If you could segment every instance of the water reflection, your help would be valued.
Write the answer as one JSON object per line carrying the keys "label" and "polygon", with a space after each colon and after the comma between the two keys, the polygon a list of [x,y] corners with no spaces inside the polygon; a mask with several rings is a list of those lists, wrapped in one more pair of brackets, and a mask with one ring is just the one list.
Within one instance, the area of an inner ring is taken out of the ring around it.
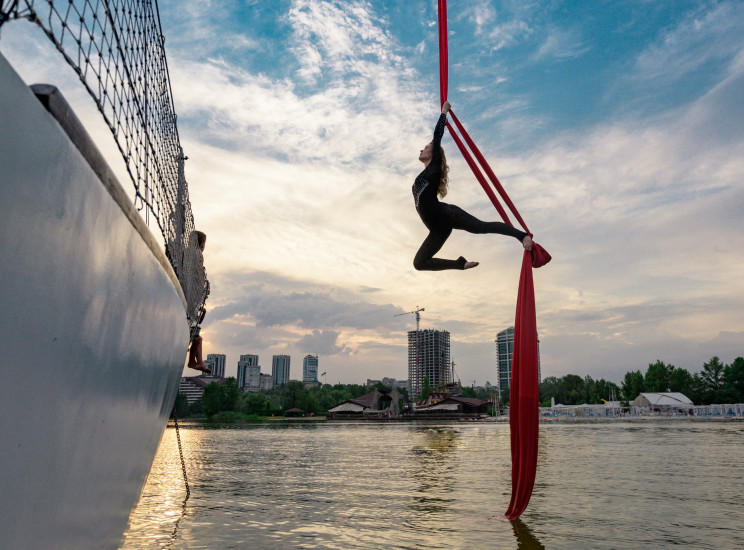
{"label": "water reflection", "polygon": [[408,500],[410,511],[405,525],[417,533],[421,542],[427,541],[434,545],[439,535],[452,530],[452,506],[456,501],[456,480],[455,464],[460,435],[458,431],[448,427],[413,428],[413,444],[410,450],[411,461],[408,476],[411,486],[412,492]]}
{"label": "water reflection", "polygon": [[170,548],[177,541],[179,533],[179,526],[186,513],[187,502],[189,497],[187,496],[184,500],[181,507],[181,513],[174,525],[170,537],[169,541],[165,544],[164,548]]}
{"label": "water reflection", "polygon": [[[138,533],[145,532],[149,534],[148,540],[159,540],[162,547],[179,547],[176,543],[179,539],[181,522],[187,514],[187,504],[188,498],[178,447],[176,431],[169,427],[163,435],[156,458],[139,501],[131,516],[127,533]],[[195,452],[201,445],[201,430],[180,429],[186,464],[187,474],[190,484],[199,483],[199,474],[200,462]]]}
{"label": "water reflection", "polygon": [[539,540],[534,535],[524,522],[519,518],[511,521],[515,536],[518,544],[517,548],[520,550],[545,550],[545,548]]}
{"label": "water reflection", "polygon": [[492,521],[491,516],[506,509],[510,491],[509,429],[506,424],[442,424],[431,428],[398,423],[385,424],[337,423],[296,428],[283,425],[217,430],[182,428],[181,433],[191,491],[188,506],[184,506],[185,491],[174,429],[167,430],[123,545],[123,549],[164,548],[219,548],[428,549],[481,547],[511,549],[544,549],[538,535],[553,549],[636,548],[639,537],[651,548],[679,545],[697,548],[725,548],[744,548],[744,531],[739,520],[744,513],[744,486],[730,481],[744,477],[744,464],[741,459],[742,424],[640,425],[636,424],[541,426],[537,484],[523,521]]}

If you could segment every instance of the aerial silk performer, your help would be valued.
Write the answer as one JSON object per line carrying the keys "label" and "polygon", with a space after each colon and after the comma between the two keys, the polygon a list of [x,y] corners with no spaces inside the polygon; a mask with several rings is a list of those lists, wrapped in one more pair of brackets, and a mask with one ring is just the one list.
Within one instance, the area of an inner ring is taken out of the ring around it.
{"label": "aerial silk performer", "polygon": [[442,247],[454,228],[472,233],[481,234],[490,233],[511,236],[521,241],[525,250],[531,250],[532,246],[531,238],[527,233],[502,222],[483,222],[456,206],[438,201],[438,196],[443,198],[447,194],[448,168],[445,155],[440,145],[446,122],[447,113],[450,109],[450,103],[445,101],[442,107],[442,111],[435,129],[433,140],[420,151],[419,159],[426,166],[414,182],[412,189],[416,210],[430,232],[415,255],[414,266],[417,270],[437,271],[451,269],[470,269],[477,266],[478,262],[468,261],[462,256],[455,260],[437,258],[433,257]]}
{"label": "aerial silk performer", "polygon": [[[514,330],[514,342],[510,391],[510,423],[512,470],[512,496],[505,515],[510,521],[519,518],[529,502],[535,482],[538,444],[539,407],[537,373],[537,349],[538,343],[532,270],[548,263],[552,257],[541,246],[531,240],[532,234],[485,159],[447,102],[448,82],[447,8],[446,0],[439,0],[438,8],[440,79],[440,96],[443,114],[440,118],[440,125],[445,123],[454,141],[479,182],[503,220],[503,225],[511,228],[491,226],[492,231],[482,231],[514,236],[522,241],[524,249],[519,285]],[[501,203],[495,194],[494,188],[524,231],[520,231],[514,227]],[[438,260],[443,261],[458,262],[458,269],[468,268],[468,261]],[[447,112],[451,117],[455,127],[445,121]],[[427,255],[423,259],[429,262],[436,260]],[[479,222],[486,225],[499,222]]]}

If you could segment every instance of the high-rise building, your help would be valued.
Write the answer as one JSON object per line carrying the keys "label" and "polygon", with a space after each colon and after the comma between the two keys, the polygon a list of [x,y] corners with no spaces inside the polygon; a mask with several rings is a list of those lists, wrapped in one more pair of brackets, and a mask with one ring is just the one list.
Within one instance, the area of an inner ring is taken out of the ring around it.
{"label": "high-rise building", "polygon": [[[511,379],[513,353],[514,339],[514,327],[513,326],[499,332],[495,340],[497,347],[497,387],[501,390],[509,387]],[[541,373],[539,343],[538,338],[537,346],[538,374],[538,384],[541,380]]]}
{"label": "high-rise building", "polygon": [[258,365],[249,365],[246,370],[245,392],[256,392],[260,391],[260,379],[261,375],[260,370],[261,367]]}
{"label": "high-rise building", "polygon": [[303,382],[318,382],[317,376],[318,372],[318,356],[309,354],[303,358]]}
{"label": "high-rise building", "polygon": [[[249,389],[250,375],[256,371],[255,377],[259,372],[260,374],[259,355],[246,354],[244,355],[240,355],[240,360],[238,361],[237,378],[237,383],[240,390],[247,391],[258,391],[258,389]],[[257,382],[254,386],[258,386]]]}
{"label": "high-rise building", "polygon": [[206,360],[211,362],[211,368],[213,376],[225,377],[225,372],[226,354],[208,354]]}
{"label": "high-rise building", "polygon": [[434,389],[443,384],[452,382],[450,364],[450,333],[445,330],[426,329],[426,330],[408,331],[408,374],[411,397],[416,398],[421,395],[425,377],[430,387]]}
{"label": "high-rise building", "polygon": [[290,356],[286,355],[274,355],[272,359],[272,375],[274,383],[274,387],[280,387],[285,385],[289,382],[290,370]]}
{"label": "high-rise building", "polygon": [[270,391],[273,387],[273,377],[270,375],[261,373],[259,376],[260,377],[259,386],[260,391]]}

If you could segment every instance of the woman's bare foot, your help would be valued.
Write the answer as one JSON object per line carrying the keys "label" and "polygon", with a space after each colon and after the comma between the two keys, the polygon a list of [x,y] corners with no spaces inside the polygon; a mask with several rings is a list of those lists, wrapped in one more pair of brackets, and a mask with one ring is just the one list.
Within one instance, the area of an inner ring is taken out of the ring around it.
{"label": "woman's bare foot", "polygon": [[523,246],[526,251],[531,251],[533,242],[530,236],[526,235],[522,241]]}
{"label": "woman's bare foot", "polygon": [[195,363],[193,364],[189,364],[188,367],[208,374],[212,372],[211,371],[204,363]]}
{"label": "woman's bare foot", "polygon": [[468,261],[464,264],[464,268],[465,270],[473,268],[479,265],[479,262],[472,261]]}

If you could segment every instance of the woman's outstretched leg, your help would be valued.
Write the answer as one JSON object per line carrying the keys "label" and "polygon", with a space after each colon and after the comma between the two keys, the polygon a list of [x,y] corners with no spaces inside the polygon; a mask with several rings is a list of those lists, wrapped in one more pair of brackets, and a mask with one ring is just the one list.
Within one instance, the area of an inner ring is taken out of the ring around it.
{"label": "woman's outstretched leg", "polygon": [[416,270],[437,271],[454,269],[461,270],[466,268],[466,263],[475,264],[467,267],[474,267],[478,264],[474,262],[466,262],[465,258],[461,257],[456,260],[451,260],[436,258],[433,257],[442,247],[453,230],[449,228],[438,231],[431,231],[417,252],[414,259],[414,266]]}
{"label": "woman's outstretched leg", "polygon": [[458,206],[442,203],[443,211],[453,228],[476,234],[499,234],[511,236],[521,241],[526,237],[526,233],[512,226],[502,222],[486,222],[482,221],[468,213]]}

